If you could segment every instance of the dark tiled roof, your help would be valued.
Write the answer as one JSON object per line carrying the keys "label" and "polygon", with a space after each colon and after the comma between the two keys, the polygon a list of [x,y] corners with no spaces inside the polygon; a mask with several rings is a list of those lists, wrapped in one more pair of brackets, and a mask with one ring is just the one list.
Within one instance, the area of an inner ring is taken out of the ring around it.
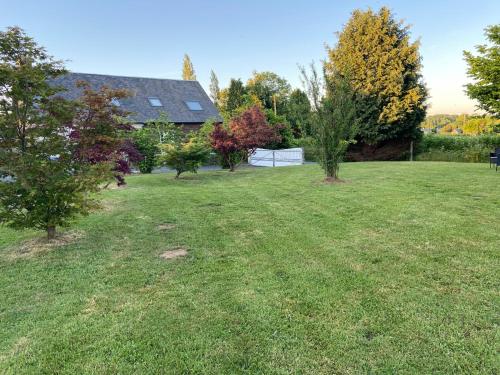
{"label": "dark tiled roof", "polygon": [[[143,123],[149,120],[157,118],[161,112],[166,112],[173,123],[201,123],[214,117],[218,122],[222,120],[217,110],[199,83],[200,82],[193,81],[117,76],[81,73],[69,73],[53,80],[52,84],[64,87],[68,90],[57,94],[65,98],[74,100],[79,98],[82,90],[76,87],[76,83],[82,80],[88,82],[94,90],[104,86],[129,90],[132,96],[125,99],[120,99],[121,108],[132,113],[131,119],[136,122]],[[185,101],[198,101],[202,106],[202,111],[193,111],[188,108]],[[164,107],[152,107],[148,101],[148,97],[158,97],[162,103]]]}

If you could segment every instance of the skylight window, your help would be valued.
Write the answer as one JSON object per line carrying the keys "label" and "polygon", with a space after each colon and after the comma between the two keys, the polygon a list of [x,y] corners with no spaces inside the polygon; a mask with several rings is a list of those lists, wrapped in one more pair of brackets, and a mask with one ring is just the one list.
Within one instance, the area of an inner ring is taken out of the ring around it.
{"label": "skylight window", "polygon": [[148,100],[151,106],[154,107],[161,107],[163,106],[162,103],[159,98],[155,97],[149,97]]}
{"label": "skylight window", "polygon": [[120,101],[118,99],[114,98],[111,100],[111,104],[117,107],[120,107],[121,105]]}
{"label": "skylight window", "polygon": [[193,111],[199,111],[203,110],[202,106],[201,106],[200,102],[196,101],[187,101],[185,102],[189,109]]}

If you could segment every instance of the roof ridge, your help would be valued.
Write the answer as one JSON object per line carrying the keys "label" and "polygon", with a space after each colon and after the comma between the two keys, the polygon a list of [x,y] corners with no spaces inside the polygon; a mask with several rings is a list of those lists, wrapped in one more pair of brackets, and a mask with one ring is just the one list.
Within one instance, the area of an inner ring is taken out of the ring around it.
{"label": "roof ridge", "polygon": [[73,74],[79,74],[94,75],[111,77],[126,78],[137,78],[142,79],[159,80],[178,81],[195,82],[200,83],[196,80],[189,80],[179,79],[165,78],[147,77],[135,76],[119,75],[107,74],[99,73],[95,73],[77,72],[71,71],[68,73]]}
{"label": "roof ridge", "polygon": [[[94,89],[105,85],[109,87],[122,87],[136,94],[121,103],[124,110],[134,113],[129,116],[136,122],[142,122],[158,116],[158,108],[151,106],[145,97],[159,97],[164,106],[160,109],[168,113],[171,121],[179,123],[201,123],[212,117],[220,119],[220,116],[216,108],[201,85],[198,81],[171,80],[171,79],[124,76],[94,73],[69,72],[69,73],[53,79],[54,84],[66,87],[68,91],[62,92],[62,96],[71,99],[77,99],[81,94],[81,88],[75,87],[74,82],[80,80],[88,81]],[[193,111],[188,108],[185,100],[195,100],[200,101],[203,111]]]}

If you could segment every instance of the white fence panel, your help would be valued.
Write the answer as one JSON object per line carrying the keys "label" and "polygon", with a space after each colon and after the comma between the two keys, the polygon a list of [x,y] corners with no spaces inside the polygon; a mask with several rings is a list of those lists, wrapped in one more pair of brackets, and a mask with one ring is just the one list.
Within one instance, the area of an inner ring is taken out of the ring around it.
{"label": "white fence panel", "polygon": [[288,149],[276,150],[263,149],[259,148],[254,153],[249,156],[248,161],[249,165],[257,166],[276,167],[283,166],[300,165],[304,163],[304,154],[302,148],[292,148]]}

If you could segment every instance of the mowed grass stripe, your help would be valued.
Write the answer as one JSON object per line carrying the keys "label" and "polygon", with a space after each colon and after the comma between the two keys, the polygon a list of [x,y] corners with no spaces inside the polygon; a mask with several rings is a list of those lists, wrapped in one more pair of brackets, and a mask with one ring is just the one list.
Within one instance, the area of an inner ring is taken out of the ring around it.
{"label": "mowed grass stripe", "polygon": [[[400,372],[480,373],[496,372],[498,294],[499,196],[492,188],[500,176],[483,164],[377,162],[343,164],[341,173],[347,184],[323,185],[321,170],[316,166],[267,169],[243,169],[233,174],[226,171],[204,172],[176,181],[169,175],[130,176],[128,188],[103,192],[106,209],[79,220],[73,228],[86,234],[75,243],[31,257],[15,259],[11,256],[20,243],[38,234],[0,229],[0,373],[319,373]],[[189,256],[166,261],[158,256],[165,250],[180,246],[187,247]],[[174,224],[169,230],[158,230],[158,224]]]}

